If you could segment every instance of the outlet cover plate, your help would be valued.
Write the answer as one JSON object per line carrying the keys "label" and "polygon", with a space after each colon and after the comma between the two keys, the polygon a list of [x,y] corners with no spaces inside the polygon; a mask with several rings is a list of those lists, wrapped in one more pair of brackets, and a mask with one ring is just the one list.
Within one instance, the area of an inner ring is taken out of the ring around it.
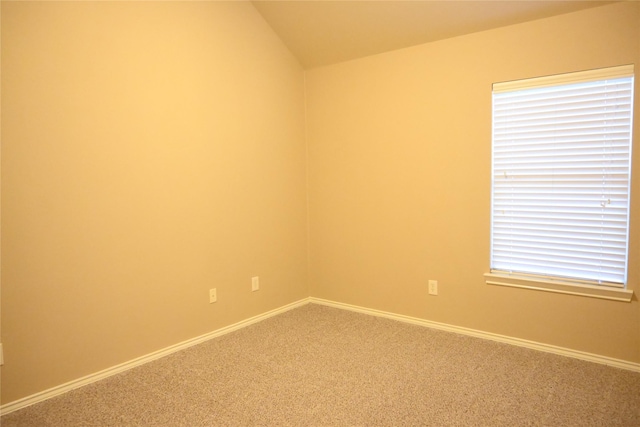
{"label": "outlet cover plate", "polygon": [[438,295],[438,284],[437,280],[429,280],[428,283],[428,293],[431,295]]}

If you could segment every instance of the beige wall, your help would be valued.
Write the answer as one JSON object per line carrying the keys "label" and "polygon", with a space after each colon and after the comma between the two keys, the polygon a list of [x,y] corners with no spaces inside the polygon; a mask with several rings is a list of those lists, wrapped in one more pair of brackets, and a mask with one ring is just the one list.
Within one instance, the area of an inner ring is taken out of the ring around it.
{"label": "beige wall", "polygon": [[[311,296],[472,328],[632,361],[640,363],[640,262],[640,149],[635,149],[632,203],[629,287],[637,293],[629,303],[485,285],[483,275],[489,269],[491,134],[491,84],[496,82],[631,63],[640,71],[640,3],[628,2],[442,41],[313,70],[306,73],[308,124],[310,225],[310,288]],[[439,280],[439,297],[427,296],[427,279]],[[640,98],[636,94],[635,143],[640,135]]]}
{"label": "beige wall", "polygon": [[[6,359],[2,371],[2,403],[6,403],[242,320],[307,296],[307,230],[304,127],[304,81],[302,68],[249,3],[193,2],[2,2],[2,338]],[[260,275],[261,291],[251,293],[251,276]],[[217,287],[218,303],[209,305],[208,288]]]}

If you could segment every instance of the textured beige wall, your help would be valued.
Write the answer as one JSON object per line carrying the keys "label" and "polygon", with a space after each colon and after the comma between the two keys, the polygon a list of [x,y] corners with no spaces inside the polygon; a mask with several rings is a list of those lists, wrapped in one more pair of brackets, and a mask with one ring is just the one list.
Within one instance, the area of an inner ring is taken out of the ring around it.
{"label": "textured beige wall", "polygon": [[[635,148],[632,202],[629,287],[637,293],[629,303],[485,285],[482,275],[489,269],[490,229],[491,83],[558,73],[633,63],[640,73],[640,3],[628,2],[446,40],[306,72],[308,124],[310,225],[310,288],[311,296],[447,323],[632,361],[640,363],[640,262],[640,149]],[[427,279],[439,280],[439,296],[427,296]],[[635,146],[640,135],[640,98],[636,95]]]}
{"label": "textured beige wall", "polygon": [[[194,2],[2,2],[2,338],[6,359],[2,371],[2,403],[6,403],[151,352],[308,296],[303,69],[249,3]],[[261,290],[252,294],[250,286],[253,275],[260,275]],[[218,303],[208,304],[208,288],[217,287]]]}

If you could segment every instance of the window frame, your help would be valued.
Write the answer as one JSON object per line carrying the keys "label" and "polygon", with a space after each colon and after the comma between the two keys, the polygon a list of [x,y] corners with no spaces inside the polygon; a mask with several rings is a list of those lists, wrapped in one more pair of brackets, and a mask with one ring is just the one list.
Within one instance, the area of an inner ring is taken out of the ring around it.
{"label": "window frame", "polygon": [[[491,229],[490,233],[491,243],[491,253],[490,272],[485,274],[485,283],[490,285],[514,287],[558,293],[592,297],[629,302],[634,292],[626,288],[626,283],[608,283],[550,275],[545,275],[506,271],[493,269],[494,231],[494,132],[494,108],[492,100],[492,177],[491,200]],[[634,76],[634,66],[629,64],[621,66],[569,73],[498,83],[493,84],[492,97],[494,93],[511,92],[544,87],[570,85],[576,83],[588,82]],[[629,200],[631,196],[631,152],[633,144],[633,136],[631,133],[629,144],[629,179],[627,188]],[[632,211],[627,208],[627,226],[625,278],[628,271],[628,258],[629,242],[628,225]],[[630,122],[631,132],[633,128],[633,102],[634,83],[632,79],[631,98],[632,113]]]}

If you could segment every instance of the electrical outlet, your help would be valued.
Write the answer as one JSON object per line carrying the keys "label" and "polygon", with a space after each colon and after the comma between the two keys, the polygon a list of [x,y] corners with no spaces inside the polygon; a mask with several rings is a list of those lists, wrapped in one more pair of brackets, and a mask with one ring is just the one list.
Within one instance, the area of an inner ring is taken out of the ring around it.
{"label": "electrical outlet", "polygon": [[3,351],[3,347],[1,343],[0,344],[0,366],[4,364]]}
{"label": "electrical outlet", "polygon": [[429,280],[428,283],[428,293],[431,295],[438,295],[438,284],[437,280]]}
{"label": "electrical outlet", "polygon": [[254,292],[259,290],[259,277],[257,276],[253,277],[252,278],[252,286],[251,288]]}
{"label": "electrical outlet", "polygon": [[211,303],[215,303],[217,300],[217,293],[216,288],[213,288],[209,290],[209,302]]}

